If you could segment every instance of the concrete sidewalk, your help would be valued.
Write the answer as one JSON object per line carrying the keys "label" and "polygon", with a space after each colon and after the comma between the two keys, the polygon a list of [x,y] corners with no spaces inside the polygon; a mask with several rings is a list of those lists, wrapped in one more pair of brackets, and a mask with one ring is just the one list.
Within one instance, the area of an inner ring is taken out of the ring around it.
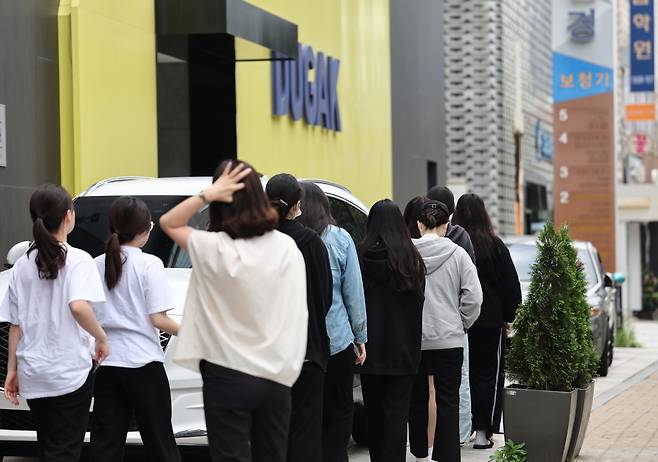
{"label": "concrete sidewalk", "polygon": [[[607,377],[596,379],[593,412],[585,445],[579,460],[588,461],[658,461],[658,370],[658,321],[643,321],[635,320],[632,325],[642,348],[615,348],[615,356]],[[504,443],[503,435],[495,435],[495,446],[490,450],[473,450],[470,444],[462,449],[462,462],[488,462],[491,454]],[[367,449],[355,446],[350,449],[350,462],[368,462],[369,458]],[[408,452],[407,461],[413,461],[416,459]],[[620,452],[624,453],[624,458],[620,457]],[[627,448],[619,451],[618,447]]]}

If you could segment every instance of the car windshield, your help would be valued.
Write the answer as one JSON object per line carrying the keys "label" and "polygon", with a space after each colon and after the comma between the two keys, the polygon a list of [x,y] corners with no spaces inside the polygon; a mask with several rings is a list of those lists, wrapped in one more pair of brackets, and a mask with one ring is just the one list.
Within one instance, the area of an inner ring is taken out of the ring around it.
{"label": "car windshield", "polygon": [[[84,196],[76,199],[74,204],[76,215],[76,225],[68,240],[72,246],[83,249],[95,257],[105,252],[105,244],[109,236],[108,210],[117,196]],[[148,242],[142,250],[158,256],[166,267],[179,268],[191,268],[192,264],[188,253],[175,244],[158,226],[159,218],[170,209],[186,198],[185,196],[139,196],[147,205],[152,215],[152,219],[155,225]],[[329,197],[332,213],[338,225],[346,229],[358,244],[365,236],[367,217],[364,213],[340,199],[333,197]],[[197,229],[207,229],[209,219],[207,206],[198,212],[190,221],[189,225]]]}
{"label": "car windshield", "polygon": [[[537,256],[537,247],[533,244],[513,244],[508,246],[512,258],[520,280],[522,282],[529,282],[531,278],[531,266],[535,263]],[[593,263],[589,253],[586,249],[578,248],[578,258],[583,262],[587,284],[590,288],[598,284],[598,278],[596,273],[596,269]]]}
{"label": "car windshield", "polygon": [[[72,246],[83,249],[95,257],[105,252],[105,244],[109,236],[108,212],[111,205],[118,196],[84,196],[76,199],[74,205],[76,216],[76,225],[73,231],[69,236],[68,241]],[[185,196],[139,196],[145,202],[152,214],[152,220],[155,224],[148,242],[142,249],[146,252],[158,256],[164,264],[168,265],[176,248],[172,240],[160,229],[158,224],[161,216],[166,212],[186,198]],[[193,224],[204,227],[203,220],[206,210],[202,210],[193,220]]]}

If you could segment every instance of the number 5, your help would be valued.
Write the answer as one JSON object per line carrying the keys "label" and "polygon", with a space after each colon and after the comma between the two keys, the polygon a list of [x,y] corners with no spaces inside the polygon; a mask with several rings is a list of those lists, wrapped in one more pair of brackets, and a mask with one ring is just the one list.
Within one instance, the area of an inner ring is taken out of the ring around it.
{"label": "number 5", "polygon": [[568,119],[568,112],[566,108],[563,108],[559,110],[559,121],[562,122],[566,122]]}

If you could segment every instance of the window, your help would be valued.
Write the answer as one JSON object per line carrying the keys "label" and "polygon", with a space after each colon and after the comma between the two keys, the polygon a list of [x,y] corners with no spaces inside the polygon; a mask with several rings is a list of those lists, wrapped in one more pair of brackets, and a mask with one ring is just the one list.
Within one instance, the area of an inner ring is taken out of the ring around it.
{"label": "window", "polygon": [[365,239],[366,233],[367,216],[357,208],[340,199],[333,197],[329,197],[330,207],[332,215],[338,226],[348,231],[357,245]]}
{"label": "window", "polygon": [[[509,246],[510,253],[521,282],[529,282],[531,278],[531,266],[535,263],[537,256],[537,247],[533,244],[514,244]],[[579,260],[583,263],[586,281],[589,289],[595,286],[599,283],[599,278],[597,274],[597,269],[589,253],[586,249],[577,249]]]}
{"label": "window", "polygon": [[[85,196],[75,199],[74,206],[76,214],[76,226],[68,238],[68,242],[73,246],[83,249],[95,257],[105,252],[106,244],[109,237],[109,223],[108,214],[110,206],[119,196]],[[156,255],[166,264],[174,245],[173,241],[160,229],[158,224],[161,216],[185,198],[180,196],[142,196],[141,198],[146,204],[151,212],[152,220],[155,224],[149,240],[143,249],[146,252]]]}

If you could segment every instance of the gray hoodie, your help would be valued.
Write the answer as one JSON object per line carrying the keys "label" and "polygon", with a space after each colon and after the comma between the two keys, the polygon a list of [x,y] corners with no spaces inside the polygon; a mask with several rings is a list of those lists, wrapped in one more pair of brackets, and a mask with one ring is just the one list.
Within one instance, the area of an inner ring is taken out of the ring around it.
{"label": "gray hoodie", "polygon": [[476,268],[467,252],[447,238],[442,238],[430,233],[418,239],[412,239],[423,259],[427,269],[424,307],[423,314],[422,350],[446,349],[463,347],[465,331],[478,319],[483,296]]}

